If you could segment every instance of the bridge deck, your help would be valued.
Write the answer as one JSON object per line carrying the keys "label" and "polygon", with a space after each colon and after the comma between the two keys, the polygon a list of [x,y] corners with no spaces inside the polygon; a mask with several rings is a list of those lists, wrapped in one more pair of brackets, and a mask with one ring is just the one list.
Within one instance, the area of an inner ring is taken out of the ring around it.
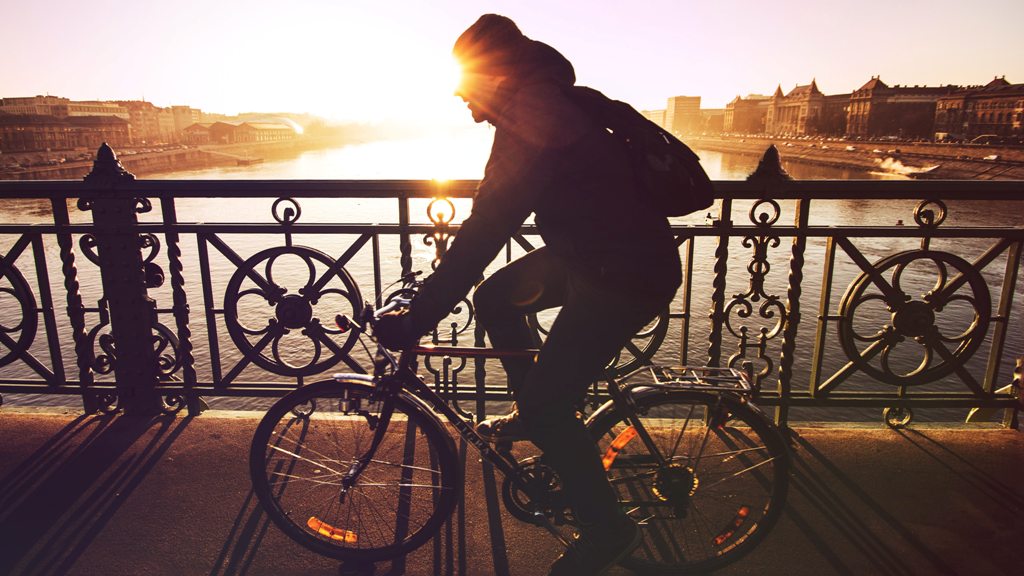
{"label": "bridge deck", "polygon": [[[143,425],[123,419],[33,413],[5,408],[0,417],[0,574],[221,574],[339,574],[338,563],[315,556],[289,541],[256,507],[247,476],[248,443],[257,421],[253,415],[213,412],[196,419],[170,418]],[[766,542],[741,563],[718,574],[824,575],[1007,574],[1024,572],[1019,546],[1024,524],[1024,434],[1010,430],[909,430],[804,428],[796,430],[795,471],[788,510]],[[395,566],[379,565],[377,574],[543,575],[559,545],[541,530],[518,523],[497,502],[500,486],[471,453],[467,459],[467,498],[453,519],[451,531]]]}

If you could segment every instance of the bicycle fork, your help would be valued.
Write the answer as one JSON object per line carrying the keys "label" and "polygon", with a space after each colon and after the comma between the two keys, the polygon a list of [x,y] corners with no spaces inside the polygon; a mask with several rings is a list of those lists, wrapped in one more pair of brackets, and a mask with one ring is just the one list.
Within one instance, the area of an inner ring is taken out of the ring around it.
{"label": "bicycle fork", "polygon": [[[375,424],[371,423],[374,428],[374,435],[366,452],[354,461],[347,472],[343,475],[340,482],[341,486],[338,497],[340,504],[344,504],[348,492],[356,483],[360,475],[373,458],[384,437],[394,410],[394,400],[386,397],[382,402],[382,408]],[[369,420],[370,416],[364,415]]]}

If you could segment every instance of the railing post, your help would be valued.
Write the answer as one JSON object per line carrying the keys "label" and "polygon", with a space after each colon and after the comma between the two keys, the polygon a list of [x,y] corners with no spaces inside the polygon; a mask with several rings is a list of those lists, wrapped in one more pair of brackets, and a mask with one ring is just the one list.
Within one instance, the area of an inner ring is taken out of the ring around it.
{"label": "railing post", "polygon": [[732,232],[731,209],[731,198],[722,198],[719,219],[713,224],[719,228],[718,242],[715,253],[712,305],[709,315],[711,322],[708,341],[708,356],[707,365],[715,367],[720,366],[721,358],[721,349],[725,316],[726,283],[728,267],[728,248]]}
{"label": "railing post", "polygon": [[409,198],[407,194],[401,193],[398,197],[399,223],[399,241],[401,273],[404,277],[412,272],[412,248],[410,236]]}
{"label": "railing post", "polygon": [[113,361],[119,407],[128,415],[149,415],[160,411],[160,401],[156,388],[159,376],[152,329],[156,320],[155,302],[148,297],[143,266],[142,241],[137,231],[137,213],[148,212],[152,208],[148,199],[135,197],[121,189],[121,185],[134,181],[134,176],[122,167],[112,149],[105,142],[99,149],[91,172],[84,178],[90,193],[79,201],[79,208],[92,211],[98,260],[101,273],[104,298],[108,306],[114,350]]}
{"label": "railing post", "polygon": [[783,330],[782,348],[780,362],[778,390],[780,395],[779,411],[777,415],[777,422],[785,428],[788,424],[788,411],[791,398],[793,367],[796,353],[797,332],[801,317],[800,304],[802,293],[803,268],[805,263],[806,237],[811,199],[802,198],[797,200],[795,226],[797,230],[792,243],[786,307],[787,312]]}
{"label": "railing post", "polygon": [[94,380],[91,358],[91,353],[85,326],[85,313],[83,299],[81,293],[72,234],[66,230],[70,225],[70,218],[66,200],[62,197],[51,199],[55,226],[58,231],[56,236],[62,265],[62,270],[67,297],[67,314],[70,321],[76,357],[76,364],[82,392],[83,408],[85,413],[92,414],[98,411],[99,406],[92,388]]}

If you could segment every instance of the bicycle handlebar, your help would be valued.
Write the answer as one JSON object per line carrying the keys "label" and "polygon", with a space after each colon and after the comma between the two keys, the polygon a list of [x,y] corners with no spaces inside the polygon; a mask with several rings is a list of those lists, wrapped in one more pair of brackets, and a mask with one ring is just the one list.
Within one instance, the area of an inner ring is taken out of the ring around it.
{"label": "bicycle handlebar", "polygon": [[372,312],[370,320],[371,324],[382,316],[388,313],[399,309],[406,308],[409,306],[412,300],[411,298],[395,297],[390,300],[390,301],[380,308]]}
{"label": "bicycle handlebar", "polygon": [[381,317],[393,311],[408,307],[411,302],[411,298],[393,297],[381,308],[375,309],[370,305],[365,306],[359,315],[358,321],[354,321],[347,316],[339,314],[335,316],[335,323],[344,333],[353,328],[355,328],[363,333],[367,333],[367,326],[372,327],[375,322]]}

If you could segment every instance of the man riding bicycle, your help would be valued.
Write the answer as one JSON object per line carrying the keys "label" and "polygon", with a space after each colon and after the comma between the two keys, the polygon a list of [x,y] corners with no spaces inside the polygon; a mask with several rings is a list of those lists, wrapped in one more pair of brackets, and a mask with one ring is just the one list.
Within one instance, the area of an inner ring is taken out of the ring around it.
{"label": "man riding bicycle", "polygon": [[478,431],[494,440],[527,438],[542,450],[546,461],[557,472],[580,527],[578,538],[552,565],[550,575],[601,574],[637,546],[641,537],[636,523],[623,513],[603,468],[598,450],[577,415],[577,407],[591,384],[628,340],[667,306],[682,281],[678,251],[666,218],[641,200],[624,147],[567,98],[564,91],[576,82],[572,64],[551,46],[525,37],[511,19],[488,13],[457,38],[453,51],[464,72],[456,94],[465,101],[476,122],[489,122],[495,129],[493,147],[471,211],[435,273],[425,282],[406,313],[383,317],[375,327],[380,343],[394,350],[409,347],[438,324],[477,281],[483,271],[531,213],[545,245],[502,267],[478,286],[473,297],[477,318],[496,348],[524,348],[538,345],[526,317],[544,309],[561,308],[535,360],[503,359],[516,407],[513,413],[481,423]]}

